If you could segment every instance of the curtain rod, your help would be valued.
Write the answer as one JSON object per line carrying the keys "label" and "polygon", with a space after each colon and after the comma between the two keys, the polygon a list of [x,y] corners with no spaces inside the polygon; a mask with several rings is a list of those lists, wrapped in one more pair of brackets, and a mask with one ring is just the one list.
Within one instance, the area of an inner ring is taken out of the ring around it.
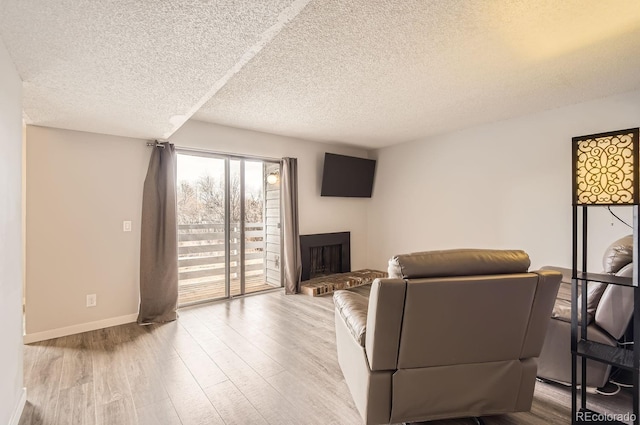
{"label": "curtain rod", "polygon": [[[276,158],[259,156],[251,155],[236,154],[227,152],[215,151],[205,149],[175,146],[176,151],[187,154],[203,154],[223,156],[234,158],[245,159],[250,159],[264,161],[281,163],[282,159],[280,158]],[[164,148],[165,144],[157,140],[155,141],[145,143],[149,147],[157,147]]]}
{"label": "curtain rod", "polygon": [[245,159],[249,159],[280,163],[282,161],[281,158],[264,157],[260,156],[250,155],[246,155],[234,153],[215,151],[205,149],[185,147],[176,146],[176,151],[187,154],[205,154],[214,155],[225,156],[233,158]]}

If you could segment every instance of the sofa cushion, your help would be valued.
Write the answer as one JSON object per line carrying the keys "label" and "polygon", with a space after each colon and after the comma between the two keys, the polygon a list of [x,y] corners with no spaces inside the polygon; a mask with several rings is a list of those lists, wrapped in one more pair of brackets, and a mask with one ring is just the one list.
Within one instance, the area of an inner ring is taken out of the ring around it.
{"label": "sofa cushion", "polygon": [[[571,323],[571,292],[572,270],[568,268],[564,268],[552,266],[544,266],[542,270],[553,270],[561,272],[563,275],[552,313],[552,318]],[[587,324],[593,322],[602,297],[608,285],[601,282],[591,282],[588,284],[587,301]],[[578,281],[578,305],[581,306],[582,295],[580,281]],[[631,264],[622,268],[619,272],[624,276],[629,275],[629,267]],[[581,320],[580,309],[577,310],[579,314],[578,319]]]}
{"label": "sofa cushion", "polygon": [[[552,318],[571,323],[571,282],[562,281],[560,287],[553,309]],[[594,319],[600,300],[607,286],[606,284],[597,282],[588,283],[587,302],[587,324],[591,323]],[[580,308],[578,310],[578,320],[581,320]],[[578,305],[581,305],[581,294],[578,298]],[[581,293],[581,287],[579,284],[578,289],[580,295]]]}
{"label": "sofa cushion", "polygon": [[349,290],[340,290],[333,293],[334,303],[337,311],[351,333],[360,346],[365,347],[367,315],[369,298],[360,294]]}
{"label": "sofa cushion", "polygon": [[[598,282],[589,282],[587,286],[587,323],[591,323],[594,318],[597,309],[601,299],[608,285],[606,283]],[[582,306],[582,293],[580,290],[580,294],[578,298],[578,305]]]}
{"label": "sofa cushion", "polygon": [[603,258],[603,263],[604,273],[615,274],[623,268],[633,261],[633,235],[628,235],[613,242],[605,251]]}
{"label": "sofa cushion", "polygon": [[[570,323],[571,321],[571,279],[569,274],[568,282],[565,275],[561,281],[552,313],[552,318],[564,321]],[[542,267],[546,270],[552,267]]]}
{"label": "sofa cushion", "polygon": [[521,250],[458,249],[437,251],[419,252],[395,256],[389,262],[389,277],[404,278],[419,278],[503,274],[522,273],[527,272],[530,265],[530,260],[527,254]]}

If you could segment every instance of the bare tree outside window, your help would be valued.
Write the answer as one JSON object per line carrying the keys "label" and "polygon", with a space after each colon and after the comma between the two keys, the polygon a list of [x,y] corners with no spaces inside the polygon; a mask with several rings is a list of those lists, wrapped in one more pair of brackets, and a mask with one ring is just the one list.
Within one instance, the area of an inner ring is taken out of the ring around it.
{"label": "bare tree outside window", "polygon": [[[185,180],[181,180],[178,185],[178,224],[193,224],[224,223],[225,203],[225,194],[224,182],[209,175],[202,175],[194,182]],[[263,195],[261,190],[246,190],[245,195],[245,223],[263,223]],[[231,209],[230,214],[231,222],[240,222],[240,181],[239,176],[233,175],[230,182],[230,201]]]}

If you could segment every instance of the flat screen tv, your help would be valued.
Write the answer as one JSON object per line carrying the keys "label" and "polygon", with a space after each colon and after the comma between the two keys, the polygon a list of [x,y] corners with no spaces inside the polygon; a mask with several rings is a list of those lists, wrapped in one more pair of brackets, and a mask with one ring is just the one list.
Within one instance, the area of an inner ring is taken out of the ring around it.
{"label": "flat screen tv", "polygon": [[376,162],[375,160],[366,159],[329,153],[325,153],[321,191],[321,196],[344,197],[371,197],[372,193]]}

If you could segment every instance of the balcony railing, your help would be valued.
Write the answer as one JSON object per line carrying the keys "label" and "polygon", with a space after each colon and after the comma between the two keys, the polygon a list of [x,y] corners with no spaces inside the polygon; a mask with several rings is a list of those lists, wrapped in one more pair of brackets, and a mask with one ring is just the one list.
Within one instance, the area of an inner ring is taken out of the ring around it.
{"label": "balcony railing", "polygon": [[[178,226],[179,299],[181,305],[204,300],[225,297],[225,228],[224,223],[211,223],[209,224],[182,224]],[[247,293],[274,287],[265,283],[265,228],[264,223],[245,223],[245,242],[245,292]],[[240,295],[240,263],[241,235],[239,223],[230,223],[230,262],[229,267],[231,288],[231,295]]]}

